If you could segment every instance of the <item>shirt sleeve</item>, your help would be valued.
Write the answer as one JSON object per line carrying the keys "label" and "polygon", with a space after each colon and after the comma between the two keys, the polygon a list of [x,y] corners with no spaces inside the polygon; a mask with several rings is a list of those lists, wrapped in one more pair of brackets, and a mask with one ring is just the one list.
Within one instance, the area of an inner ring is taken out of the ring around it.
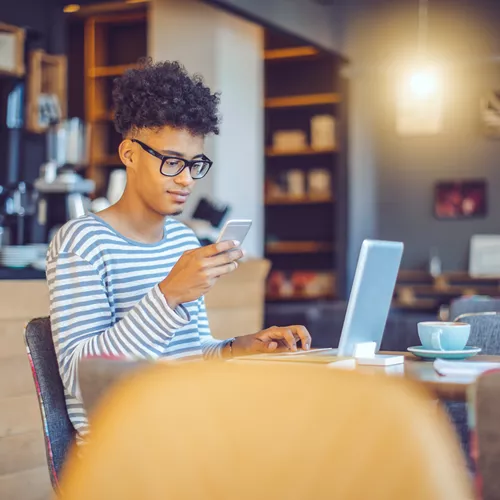
{"label": "shirt sleeve", "polygon": [[157,284],[118,322],[113,322],[112,307],[103,281],[97,269],[84,259],[73,253],[63,253],[47,261],[47,280],[49,288],[51,325],[61,378],[68,393],[73,396],[79,398],[79,389],[77,381],[77,368],[81,357],[102,355],[147,358],[157,358],[164,352],[170,340],[178,329],[190,322],[190,315],[182,305],[172,311]]}
{"label": "shirt sleeve", "polygon": [[211,334],[204,297],[200,297],[199,302],[198,329],[202,347],[203,355],[205,359],[222,359],[222,351],[224,347],[230,343],[232,339],[225,340],[223,341],[214,339]]}

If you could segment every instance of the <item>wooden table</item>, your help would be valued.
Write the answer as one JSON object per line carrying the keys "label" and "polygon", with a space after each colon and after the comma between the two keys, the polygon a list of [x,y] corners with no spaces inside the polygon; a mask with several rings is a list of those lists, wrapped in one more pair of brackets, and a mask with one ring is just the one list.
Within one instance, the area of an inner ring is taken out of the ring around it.
{"label": "wooden table", "polygon": [[[426,389],[433,393],[441,400],[458,401],[465,402],[467,398],[467,390],[475,383],[475,379],[471,377],[447,376],[441,376],[434,370],[433,363],[429,361],[424,361],[410,353],[406,352],[395,353],[400,354],[405,356],[405,362],[402,375],[408,378],[424,385]],[[476,361],[484,361],[500,363],[500,356],[494,356],[478,355],[468,361],[472,363]],[[362,370],[368,368],[384,371],[384,368],[370,367],[358,367]],[[388,370],[388,374],[392,373]]]}
{"label": "wooden table", "polygon": [[[383,352],[383,354],[391,354],[402,355],[406,358],[404,364],[387,367],[368,366],[366,365],[356,367],[356,370],[362,373],[372,374],[381,373],[391,376],[401,376],[422,384],[439,399],[451,401],[466,401],[468,388],[474,384],[474,379],[470,377],[447,376],[445,377],[439,375],[434,369],[432,362],[424,361],[408,352]],[[276,361],[276,359],[271,357],[266,361],[266,355],[241,358],[237,361],[262,362],[298,362],[302,363],[327,364],[338,359],[332,355],[323,355],[319,356],[291,356],[282,361]],[[500,363],[500,356],[492,356],[478,355],[468,361],[472,363],[476,361],[487,361]]]}

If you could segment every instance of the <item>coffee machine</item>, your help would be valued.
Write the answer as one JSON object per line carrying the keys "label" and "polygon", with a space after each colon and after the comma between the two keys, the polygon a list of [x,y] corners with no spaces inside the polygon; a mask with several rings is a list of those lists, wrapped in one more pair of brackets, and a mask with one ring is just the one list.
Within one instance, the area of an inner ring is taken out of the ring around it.
{"label": "coffee machine", "polygon": [[90,207],[90,194],[95,190],[95,182],[84,178],[76,171],[87,164],[87,132],[85,124],[76,117],[51,126],[47,134],[47,155],[48,161],[41,166],[39,178],[35,181],[34,186],[38,193],[38,223],[43,229],[43,242],[49,242],[57,230],[69,220],[85,215]]}

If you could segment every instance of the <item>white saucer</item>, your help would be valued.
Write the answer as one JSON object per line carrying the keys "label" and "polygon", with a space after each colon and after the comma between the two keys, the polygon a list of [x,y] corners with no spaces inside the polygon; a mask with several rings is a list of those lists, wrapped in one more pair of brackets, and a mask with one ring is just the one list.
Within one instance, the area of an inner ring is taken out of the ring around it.
{"label": "white saucer", "polygon": [[481,348],[475,347],[467,346],[462,350],[453,350],[445,351],[424,349],[422,346],[414,346],[407,349],[407,350],[415,355],[425,359],[456,359],[454,360],[465,359],[471,357],[481,352]]}

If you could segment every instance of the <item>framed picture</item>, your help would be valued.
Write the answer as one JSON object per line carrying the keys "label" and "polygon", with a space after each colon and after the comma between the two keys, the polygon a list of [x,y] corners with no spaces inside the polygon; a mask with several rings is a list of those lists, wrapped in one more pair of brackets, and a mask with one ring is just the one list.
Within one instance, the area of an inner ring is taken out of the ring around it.
{"label": "framed picture", "polygon": [[480,103],[481,123],[484,134],[488,137],[495,139],[500,139],[500,90],[492,91],[483,97]]}
{"label": "framed picture", "polygon": [[461,181],[446,181],[438,182],[435,187],[434,206],[434,214],[436,218],[452,220],[454,219],[477,218],[485,217],[487,214],[487,185],[485,180],[465,180]]}

